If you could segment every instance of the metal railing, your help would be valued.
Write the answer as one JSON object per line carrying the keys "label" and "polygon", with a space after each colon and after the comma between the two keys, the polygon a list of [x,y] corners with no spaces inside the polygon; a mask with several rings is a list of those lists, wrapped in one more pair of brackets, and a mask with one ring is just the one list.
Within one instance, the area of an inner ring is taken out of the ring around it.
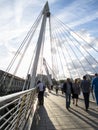
{"label": "metal railing", "polygon": [[35,108],[34,107],[35,102],[37,98],[36,97],[36,90],[34,87],[33,89],[27,90],[17,93],[1,97],[0,98],[0,130],[23,130],[25,126],[30,114],[33,109],[33,112]]}

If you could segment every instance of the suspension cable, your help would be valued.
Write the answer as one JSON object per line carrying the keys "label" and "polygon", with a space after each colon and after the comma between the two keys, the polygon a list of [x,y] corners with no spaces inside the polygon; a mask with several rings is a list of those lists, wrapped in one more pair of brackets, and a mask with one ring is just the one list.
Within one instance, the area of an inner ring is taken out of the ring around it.
{"label": "suspension cable", "polygon": [[[81,61],[79,59],[76,53],[73,48],[72,48],[70,44],[67,45],[69,45],[76,58],[77,58],[79,62],[82,67],[82,68],[84,71],[85,73],[86,71],[86,70],[83,65]],[[70,35],[69,37],[67,33],[66,32],[66,36],[68,36],[65,38],[67,41],[68,44],[70,42],[68,42],[69,40],[68,41],[67,38],[68,37],[69,38],[72,44],[73,43],[74,44],[73,40],[70,38]],[[66,40],[61,40],[64,42]],[[64,35],[63,33],[62,35]],[[65,32],[64,31],[64,33],[65,33]]]}
{"label": "suspension cable", "polygon": [[92,48],[93,48],[94,51],[98,52],[98,50],[95,48],[90,44],[82,37],[72,29],[67,25],[64,24],[61,20],[56,17],[55,17],[58,21],[60,23],[64,26],[68,28],[68,30],[70,30],[75,34],[86,43]]}
{"label": "suspension cable", "polygon": [[[72,61],[74,67],[77,71],[78,75],[79,78],[80,76],[80,75],[77,69],[79,68],[76,68],[75,64],[72,59],[70,53],[68,53]],[[69,42],[65,36],[65,42],[69,44],[68,45],[71,49],[73,51],[72,47],[70,46]],[[62,38],[62,36],[60,35],[61,40]],[[58,44],[60,45],[60,43]],[[65,49],[67,50],[69,49]],[[60,34],[61,34],[61,33],[60,32]],[[62,35],[63,35],[63,34],[62,33]],[[60,47],[61,47],[62,46],[60,46]],[[67,51],[67,52],[68,52],[69,51]]]}
{"label": "suspension cable", "polygon": [[[97,64],[98,63],[93,56],[89,53],[88,52],[88,50],[87,52],[85,48],[83,49],[94,59],[94,62],[95,60]],[[89,63],[90,67],[91,65],[87,58],[85,57],[86,61]],[[78,41],[76,40],[78,39],[76,39],[71,35],[78,44],[80,45]],[[92,66],[93,71],[96,72],[96,71]],[[61,24],[61,23],[60,19],[58,22]],[[64,24],[61,25],[65,28]],[[70,33],[68,29],[67,32],[69,32]],[[82,46],[82,48],[83,48],[83,47]],[[83,54],[82,55],[83,57]]]}
{"label": "suspension cable", "polygon": [[[27,34],[27,35],[23,41],[21,45],[15,55],[11,62],[11,63],[8,67],[7,69],[11,67],[12,65],[13,62],[14,64],[15,59],[18,55],[18,51],[19,53],[21,49],[22,51],[22,49],[25,44],[28,38],[28,41],[24,49],[23,54],[22,54],[18,63],[15,70],[14,71],[13,75],[8,85],[7,89],[9,89],[10,85],[11,86],[13,79],[14,78],[17,71],[20,65],[25,54],[27,49],[28,49],[28,47],[30,44],[32,38],[36,30],[37,26],[38,26],[41,19],[41,15],[42,16],[41,14],[40,19],[38,17],[36,21],[30,30]],[[35,26],[35,27],[34,28],[34,26]],[[31,36],[30,37],[30,35],[31,35]],[[6,72],[5,71],[5,73],[6,73]],[[7,77],[7,74],[6,75]]]}
{"label": "suspension cable", "polygon": [[1,85],[6,78],[7,74],[10,70],[15,61],[16,57],[18,57],[20,51],[21,51],[25,44],[27,40],[30,36],[31,33],[34,29],[34,33],[36,28],[36,27],[38,24],[42,16],[42,11],[40,14],[33,25],[32,26],[28,32],[22,43],[19,47],[11,61],[7,68],[5,72],[2,76],[1,81],[0,79],[0,83]]}
{"label": "suspension cable", "polygon": [[[68,53],[72,61],[74,68],[77,69],[75,66],[75,65],[69,53]],[[59,47],[60,45],[60,41],[62,40],[59,40]],[[59,38],[58,37],[60,36],[57,36],[58,40]],[[67,50],[66,48],[67,52],[69,51]],[[70,73],[70,71],[68,72]],[[79,73],[77,74],[79,75]],[[57,33],[58,35],[58,32]],[[61,36],[60,37],[61,39]],[[66,58],[65,57],[65,59],[66,59]],[[69,69],[68,68],[68,70],[69,70]],[[70,76],[71,76],[72,75],[70,75]],[[81,76],[79,76],[79,77],[80,77]]]}

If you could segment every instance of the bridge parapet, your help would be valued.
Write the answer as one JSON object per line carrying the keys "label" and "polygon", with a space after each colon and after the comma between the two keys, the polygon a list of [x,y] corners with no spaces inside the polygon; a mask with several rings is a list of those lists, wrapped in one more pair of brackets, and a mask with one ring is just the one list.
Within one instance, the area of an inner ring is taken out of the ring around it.
{"label": "bridge parapet", "polygon": [[24,126],[25,127],[30,115],[31,114],[32,114],[32,118],[33,120],[34,113],[37,105],[36,90],[34,87],[33,89],[27,90],[17,93],[1,97],[0,98],[0,130],[23,130]]}

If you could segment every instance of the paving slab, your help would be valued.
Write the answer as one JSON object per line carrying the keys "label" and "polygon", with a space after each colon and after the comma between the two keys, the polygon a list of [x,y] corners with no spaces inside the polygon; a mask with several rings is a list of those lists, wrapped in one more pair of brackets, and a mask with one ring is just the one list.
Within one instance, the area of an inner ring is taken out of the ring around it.
{"label": "paving slab", "polygon": [[34,121],[33,119],[31,130],[98,130],[98,106],[94,103],[90,102],[90,106],[88,111],[85,111],[84,102],[84,100],[79,100],[78,105],[79,106],[75,106],[75,105],[71,103],[71,106],[69,110],[66,109],[65,100],[65,96],[61,94],[61,91],[57,96],[54,91],[50,91],[52,92],[50,94],[47,90],[45,93],[45,101],[43,106],[39,106],[34,117]]}

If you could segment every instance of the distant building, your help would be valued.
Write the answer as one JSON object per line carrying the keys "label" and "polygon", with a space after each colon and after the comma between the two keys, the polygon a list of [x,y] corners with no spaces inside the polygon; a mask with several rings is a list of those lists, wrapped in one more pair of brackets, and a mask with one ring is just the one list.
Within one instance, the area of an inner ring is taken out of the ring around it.
{"label": "distant building", "polygon": [[[29,89],[30,85],[31,78],[30,74],[27,75],[27,79],[26,80],[17,76],[15,76],[2,70],[0,70],[0,96],[1,96],[14,93],[17,92],[22,91],[22,90],[24,86],[24,91],[25,90]],[[48,80],[47,75],[38,74],[35,80],[36,84],[38,80],[42,80],[45,85],[49,85],[49,81]],[[12,80],[11,84],[10,85],[11,78]],[[24,83],[25,84],[25,88],[24,85]],[[51,78],[51,75],[50,76]]]}
{"label": "distant building", "polygon": [[[22,91],[22,88],[24,84],[25,80],[24,79],[17,76],[13,76],[13,75],[2,70],[0,70],[0,96],[1,96],[13,93],[17,92]],[[9,87],[10,82],[13,77],[13,79],[11,84]]]}

